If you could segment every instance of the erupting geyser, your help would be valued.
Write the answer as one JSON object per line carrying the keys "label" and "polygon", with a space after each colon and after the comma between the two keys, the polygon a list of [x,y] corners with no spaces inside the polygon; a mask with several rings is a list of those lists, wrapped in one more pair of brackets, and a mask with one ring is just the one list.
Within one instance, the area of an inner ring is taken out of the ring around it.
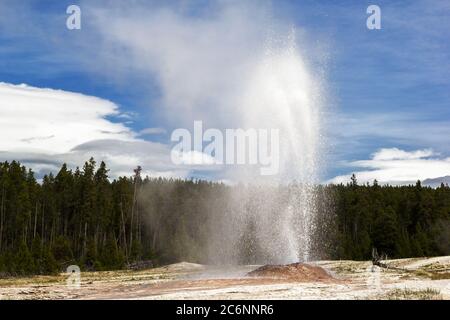
{"label": "erupting geyser", "polygon": [[280,130],[280,169],[277,175],[262,177],[259,172],[248,167],[237,169],[233,178],[237,181],[243,181],[248,185],[239,187],[230,196],[230,206],[224,219],[218,222],[210,246],[210,257],[214,263],[288,263],[311,260],[313,254],[311,247],[311,236],[314,229],[314,218],[316,210],[315,186],[317,185],[320,149],[322,142],[320,125],[321,95],[319,81],[312,76],[296,44],[294,33],[285,41],[272,41],[261,56],[246,81],[241,98],[241,119],[243,128],[276,128]]}

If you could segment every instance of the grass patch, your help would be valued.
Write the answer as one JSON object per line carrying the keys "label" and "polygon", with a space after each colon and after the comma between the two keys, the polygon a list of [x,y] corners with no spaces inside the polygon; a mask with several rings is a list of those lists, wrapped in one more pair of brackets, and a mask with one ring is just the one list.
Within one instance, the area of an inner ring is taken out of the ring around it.
{"label": "grass patch", "polygon": [[432,274],[432,273],[419,269],[417,270],[412,271],[413,274],[418,277],[427,278],[431,278]]}
{"label": "grass patch", "polygon": [[415,270],[410,273],[411,277],[412,276],[429,279],[434,280],[441,280],[450,279],[450,272],[433,272],[422,270],[418,269],[420,270]]}
{"label": "grass patch", "polygon": [[406,289],[395,289],[390,291],[382,297],[388,300],[442,300],[442,296],[440,293],[440,291],[432,288],[428,288],[423,290],[416,290],[410,289],[404,288]]}
{"label": "grass patch", "polygon": [[365,269],[364,265],[360,263],[350,262],[343,262],[339,264],[339,265],[331,267],[332,270],[337,273],[354,273],[363,272],[366,270]]}
{"label": "grass patch", "polygon": [[450,272],[444,272],[440,273],[434,273],[431,275],[431,279],[434,280],[441,280],[450,279]]}
{"label": "grass patch", "polygon": [[62,276],[32,276],[30,277],[12,277],[0,279],[0,287],[15,286],[41,285],[48,284],[62,283],[65,281],[66,277]]}

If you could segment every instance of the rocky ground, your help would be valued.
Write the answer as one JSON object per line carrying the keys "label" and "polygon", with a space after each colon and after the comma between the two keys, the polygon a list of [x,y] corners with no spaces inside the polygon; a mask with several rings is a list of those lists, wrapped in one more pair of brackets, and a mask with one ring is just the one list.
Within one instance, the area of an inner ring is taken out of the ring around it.
{"label": "rocky ground", "polygon": [[[159,268],[136,271],[81,272],[79,285],[65,273],[55,276],[42,276],[23,278],[0,279],[0,299],[219,299],[450,299],[450,256],[445,257],[405,259],[384,261],[390,269],[373,267],[371,262],[343,261],[321,261],[313,263],[311,267],[302,265],[278,266],[271,268],[256,266],[242,266],[223,269],[184,262]],[[326,271],[325,277],[320,267]]]}

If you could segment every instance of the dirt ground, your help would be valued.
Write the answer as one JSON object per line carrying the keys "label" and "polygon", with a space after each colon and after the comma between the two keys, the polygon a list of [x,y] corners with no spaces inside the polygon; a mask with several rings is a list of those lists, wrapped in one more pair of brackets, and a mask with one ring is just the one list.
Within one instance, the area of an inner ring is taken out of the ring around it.
{"label": "dirt ground", "polygon": [[[307,277],[292,276],[293,266],[288,269],[269,268],[270,273],[248,274],[262,266],[243,266],[220,268],[183,262],[169,266],[138,271],[84,272],[80,274],[79,287],[76,282],[68,282],[69,274],[63,274],[56,276],[40,276],[25,278],[0,279],[0,299],[199,299],[203,300],[208,299],[450,299],[450,256],[445,257],[405,259],[385,261],[391,269],[382,269],[372,266],[371,262],[343,261],[320,261],[311,263],[311,268],[296,266],[302,272],[309,272]],[[289,272],[289,276],[283,276],[284,271]],[[321,268],[329,275],[325,277]],[[314,278],[314,274],[321,275]]]}

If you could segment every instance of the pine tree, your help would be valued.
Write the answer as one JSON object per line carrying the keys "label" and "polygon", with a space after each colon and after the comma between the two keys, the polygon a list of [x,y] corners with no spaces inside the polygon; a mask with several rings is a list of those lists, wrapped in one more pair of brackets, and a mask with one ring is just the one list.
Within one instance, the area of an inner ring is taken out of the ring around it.
{"label": "pine tree", "polygon": [[25,242],[23,241],[22,241],[19,246],[16,254],[14,260],[14,270],[16,274],[23,275],[27,275],[31,274],[36,273],[36,271],[34,261],[32,256]]}
{"label": "pine tree", "polygon": [[387,254],[392,257],[396,255],[397,251],[398,235],[398,231],[395,212],[392,207],[388,207],[384,210],[379,211],[374,223],[373,234],[374,245],[378,250],[378,252]]}

